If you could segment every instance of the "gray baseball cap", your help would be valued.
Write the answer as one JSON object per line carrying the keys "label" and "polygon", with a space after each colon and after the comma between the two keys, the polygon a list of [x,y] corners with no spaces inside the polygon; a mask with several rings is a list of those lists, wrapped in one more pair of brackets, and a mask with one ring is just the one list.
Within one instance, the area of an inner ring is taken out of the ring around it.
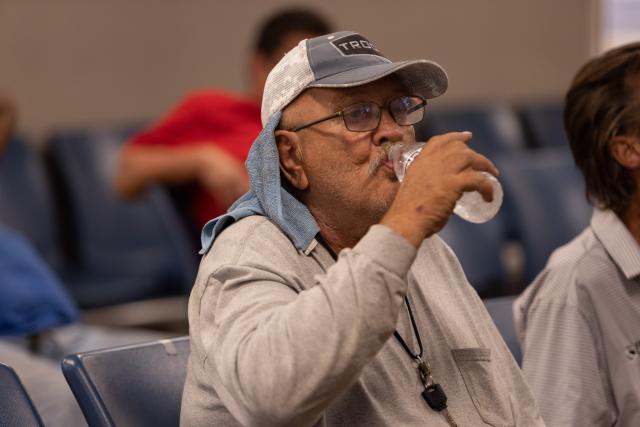
{"label": "gray baseball cap", "polygon": [[266,81],[263,96],[261,114],[262,122],[264,126],[273,114],[283,109],[306,88],[317,87],[345,88],[366,84],[392,74],[397,75],[406,87],[414,94],[430,99],[441,95],[447,90],[448,80],[445,70],[437,63],[424,59],[393,62],[384,56],[368,39],[357,33],[349,31],[343,31],[303,40],[283,57],[271,71]]}

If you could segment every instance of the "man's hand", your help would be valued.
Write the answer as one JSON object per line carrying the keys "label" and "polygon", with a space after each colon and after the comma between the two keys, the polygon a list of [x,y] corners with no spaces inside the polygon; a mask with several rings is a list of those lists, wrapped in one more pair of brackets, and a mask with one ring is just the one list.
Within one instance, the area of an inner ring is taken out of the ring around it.
{"label": "man's hand", "polygon": [[247,173],[243,164],[234,157],[222,150],[214,146],[208,145],[203,145],[199,154],[199,165],[197,175],[197,180],[201,186],[211,193],[221,205],[227,208],[237,199],[249,190],[249,182]]}
{"label": "man's hand", "polygon": [[492,200],[492,187],[489,181],[482,175],[481,170],[497,176],[498,171],[490,160],[469,148],[467,144],[472,136],[470,132],[453,132],[431,138],[408,169],[398,192],[389,210],[381,222],[393,229],[412,243],[415,247],[419,247],[423,239],[437,232],[445,226],[457,201],[464,191],[479,191],[487,202]]}

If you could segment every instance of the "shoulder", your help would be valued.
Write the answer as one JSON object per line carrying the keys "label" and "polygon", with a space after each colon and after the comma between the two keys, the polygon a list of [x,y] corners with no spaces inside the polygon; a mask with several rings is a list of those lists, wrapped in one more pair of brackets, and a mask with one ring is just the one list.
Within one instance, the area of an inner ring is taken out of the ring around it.
{"label": "shoulder", "polygon": [[50,328],[74,321],[78,315],[75,305],[66,291],[55,275],[24,238],[0,227],[0,284],[0,333],[15,334],[31,333],[44,329]]}
{"label": "shoulder", "polygon": [[579,310],[584,309],[585,301],[602,286],[606,286],[616,267],[611,261],[602,245],[593,232],[588,226],[583,232],[567,244],[555,250],[550,257],[547,264],[534,281],[518,299],[517,304],[520,308],[525,310],[543,304],[552,304],[557,307],[572,307]]}
{"label": "shoulder", "polygon": [[232,107],[241,108],[246,107],[257,108],[257,104],[253,101],[231,92],[217,89],[201,89],[188,93],[182,100],[181,104],[187,106],[202,106],[224,108]]}
{"label": "shoulder", "polygon": [[601,285],[603,280],[610,278],[617,268],[608,255],[604,247],[595,235],[591,227],[587,227],[582,233],[567,244],[554,251],[550,257],[547,265],[539,278],[543,281],[556,282],[555,288],[564,288],[565,293],[571,291],[587,290]]}
{"label": "shoulder", "polygon": [[60,287],[58,281],[53,273],[45,263],[38,255],[35,250],[25,238],[6,229],[0,226],[0,273],[3,277],[5,283],[17,283],[7,279],[7,275],[12,275],[21,282],[25,279],[32,279],[28,281],[40,289],[50,287]]}
{"label": "shoulder", "polygon": [[242,219],[227,227],[219,236],[203,259],[201,267],[211,272],[222,266],[229,265],[272,265],[283,264],[300,255],[292,243],[281,230],[266,217],[257,215],[253,215]]}

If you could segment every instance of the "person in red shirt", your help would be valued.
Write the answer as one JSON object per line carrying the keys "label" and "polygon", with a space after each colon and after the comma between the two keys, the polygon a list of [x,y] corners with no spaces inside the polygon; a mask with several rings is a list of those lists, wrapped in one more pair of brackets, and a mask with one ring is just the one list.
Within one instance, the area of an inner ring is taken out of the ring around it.
{"label": "person in red shirt", "polygon": [[332,32],[329,24],[315,13],[305,10],[293,9],[280,12],[266,20],[258,34],[250,60],[249,68],[251,81],[249,93],[244,97],[217,89],[200,90],[188,95],[164,118],[147,129],[133,136],[121,152],[115,183],[116,191],[125,198],[137,197],[151,184],[159,183],[177,185],[188,201],[190,213],[198,228],[223,213],[234,201],[248,190],[248,179],[243,163],[255,138],[262,128],[260,116],[260,103],[265,80],[272,67],[292,48],[301,40]]}

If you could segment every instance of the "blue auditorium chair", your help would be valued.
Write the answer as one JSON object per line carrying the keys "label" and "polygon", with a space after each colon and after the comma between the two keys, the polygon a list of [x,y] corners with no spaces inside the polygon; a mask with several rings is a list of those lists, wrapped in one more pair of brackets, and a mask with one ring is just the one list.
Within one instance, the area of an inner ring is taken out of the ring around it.
{"label": "blue auditorium chair", "polygon": [[430,136],[456,131],[471,131],[474,135],[470,145],[473,149],[491,158],[497,153],[525,147],[525,141],[521,126],[516,113],[511,107],[505,104],[488,104],[484,105],[461,106],[455,107],[428,106],[424,120],[416,125],[416,140],[427,140]]}
{"label": "blue auditorium chair", "polygon": [[505,269],[502,263],[502,246],[505,239],[505,232],[501,213],[485,224],[476,224],[465,221],[455,215],[450,218],[447,224],[438,234],[453,250],[458,258],[470,283],[482,298],[499,295],[505,291],[507,284],[507,279]]}
{"label": "blue auditorium chair", "polygon": [[44,166],[36,150],[21,137],[13,137],[0,155],[0,222],[28,239],[48,264],[58,271],[63,268],[64,262],[60,242],[58,219],[51,190],[48,184]]}
{"label": "blue auditorium chair", "polygon": [[560,146],[564,147],[568,146],[567,138],[565,133],[563,119],[563,106],[561,100],[556,101],[534,102],[521,105],[516,108],[518,112],[530,147],[536,148]]}
{"label": "blue auditorium chair", "polygon": [[524,281],[529,284],[545,265],[549,256],[553,250],[569,241],[588,225],[592,210],[586,200],[582,176],[575,166],[568,148],[557,147],[544,149],[532,150],[522,153],[513,153],[501,156],[496,162],[501,172],[501,180],[505,194],[505,207],[510,213],[516,238],[521,242],[524,254]]}
{"label": "blue auditorium chair", "polygon": [[89,131],[56,132],[48,141],[48,156],[62,201],[61,205],[66,207],[67,227],[75,262],[84,280],[72,275],[64,278],[81,307],[92,308],[175,294],[187,294],[195,278],[196,254],[188,233],[164,188],[152,187],[140,198],[128,202],[119,198],[112,186],[118,153],[130,130],[126,129],[97,129]]}
{"label": "blue auditorium chair", "polygon": [[517,362],[520,364],[522,360],[522,354],[515,328],[515,323],[512,309],[515,296],[503,296],[505,297],[491,298],[483,300],[484,303],[497,328]]}
{"label": "blue auditorium chair", "polygon": [[33,403],[18,376],[12,368],[4,364],[0,363],[0,426],[5,427],[28,427],[37,426],[42,427],[43,423]]}
{"label": "blue auditorium chair", "polygon": [[187,362],[190,350],[188,336],[136,345],[93,351],[71,355],[64,358],[62,364],[63,373],[90,427],[117,426],[151,426],[158,427],[179,425],[182,392],[186,376]]}

